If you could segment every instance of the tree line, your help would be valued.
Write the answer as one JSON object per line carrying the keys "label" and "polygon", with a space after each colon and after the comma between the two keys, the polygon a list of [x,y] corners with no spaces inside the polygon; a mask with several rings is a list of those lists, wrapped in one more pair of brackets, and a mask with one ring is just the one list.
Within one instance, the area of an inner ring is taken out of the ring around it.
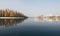
{"label": "tree line", "polygon": [[25,15],[19,12],[12,10],[6,9],[4,10],[0,10],[0,17],[25,17]]}

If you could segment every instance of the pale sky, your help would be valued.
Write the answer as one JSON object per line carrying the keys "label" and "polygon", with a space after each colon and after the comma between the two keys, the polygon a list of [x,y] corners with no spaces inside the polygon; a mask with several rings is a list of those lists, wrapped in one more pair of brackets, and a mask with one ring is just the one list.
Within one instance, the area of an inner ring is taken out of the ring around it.
{"label": "pale sky", "polygon": [[0,9],[6,9],[7,8],[19,11],[28,16],[38,16],[42,14],[43,15],[56,14],[60,14],[60,0],[0,0]]}

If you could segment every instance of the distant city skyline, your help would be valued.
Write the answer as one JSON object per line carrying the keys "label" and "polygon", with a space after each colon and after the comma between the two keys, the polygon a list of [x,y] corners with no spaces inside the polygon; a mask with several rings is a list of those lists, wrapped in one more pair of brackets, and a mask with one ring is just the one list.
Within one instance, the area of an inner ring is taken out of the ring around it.
{"label": "distant city skyline", "polygon": [[24,14],[28,16],[33,16],[46,15],[52,14],[55,15],[55,14],[60,15],[60,0],[0,0],[0,9],[9,9],[16,10],[23,13]]}

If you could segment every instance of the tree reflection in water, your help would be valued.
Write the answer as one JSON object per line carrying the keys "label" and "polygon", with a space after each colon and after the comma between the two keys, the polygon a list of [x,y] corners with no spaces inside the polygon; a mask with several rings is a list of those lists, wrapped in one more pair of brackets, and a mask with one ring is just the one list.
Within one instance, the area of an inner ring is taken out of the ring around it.
{"label": "tree reflection in water", "polygon": [[11,26],[15,25],[19,23],[21,23],[26,19],[28,18],[23,18],[25,19],[0,19],[0,26]]}

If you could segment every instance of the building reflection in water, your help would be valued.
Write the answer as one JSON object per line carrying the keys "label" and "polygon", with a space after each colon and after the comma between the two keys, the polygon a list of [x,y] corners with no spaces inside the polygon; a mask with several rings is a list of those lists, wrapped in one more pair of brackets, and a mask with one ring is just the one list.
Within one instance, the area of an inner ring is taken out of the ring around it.
{"label": "building reflection in water", "polygon": [[17,24],[18,23],[22,23],[26,18],[22,19],[0,19],[0,26],[12,26]]}

